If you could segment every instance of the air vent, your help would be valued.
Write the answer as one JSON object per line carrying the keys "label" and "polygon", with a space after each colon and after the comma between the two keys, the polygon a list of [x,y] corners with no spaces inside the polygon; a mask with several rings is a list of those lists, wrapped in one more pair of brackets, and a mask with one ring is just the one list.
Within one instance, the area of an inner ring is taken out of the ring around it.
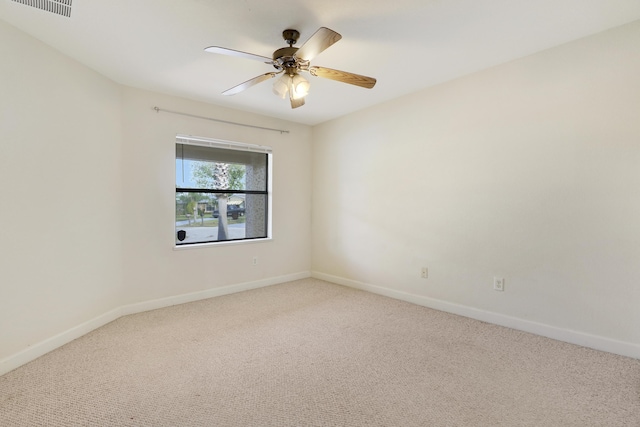
{"label": "air vent", "polygon": [[71,6],[72,0],[12,0],[15,2],[30,6],[49,12],[61,15],[66,17],[70,17],[71,13]]}

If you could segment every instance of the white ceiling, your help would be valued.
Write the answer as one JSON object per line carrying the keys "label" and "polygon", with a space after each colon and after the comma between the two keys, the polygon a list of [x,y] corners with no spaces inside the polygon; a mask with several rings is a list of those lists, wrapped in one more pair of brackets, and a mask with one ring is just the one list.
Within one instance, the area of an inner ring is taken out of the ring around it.
{"label": "white ceiling", "polygon": [[[0,0],[0,18],[119,83],[312,125],[421,89],[623,24],[640,19],[640,0],[268,0],[73,0],[71,18],[66,18],[9,0]],[[298,47],[322,25],[342,34],[343,39],[313,59],[312,64],[374,77],[379,81],[371,90],[310,76],[311,90],[303,107],[292,110],[288,101],[277,98],[271,91],[272,79],[233,96],[222,96],[221,92],[253,77],[274,70],[271,66],[256,61],[207,53],[202,49],[216,45],[270,57],[275,49],[286,46],[281,35],[283,29],[292,28],[299,30],[301,35]]]}

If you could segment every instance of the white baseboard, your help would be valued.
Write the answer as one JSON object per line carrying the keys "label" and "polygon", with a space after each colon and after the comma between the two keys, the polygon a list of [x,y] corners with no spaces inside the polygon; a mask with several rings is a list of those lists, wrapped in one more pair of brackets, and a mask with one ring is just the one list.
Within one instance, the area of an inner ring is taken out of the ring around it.
{"label": "white baseboard", "polygon": [[7,373],[98,328],[123,316],[161,308],[244,291],[311,277],[310,272],[301,272],[286,275],[273,277],[251,282],[247,282],[180,295],[120,306],[103,314],[29,347],[17,353],[0,360],[0,375]]}
{"label": "white baseboard", "polygon": [[273,277],[250,282],[247,282],[190,293],[136,303],[127,305],[120,307],[123,315],[133,314],[156,309],[210,298],[264,287],[287,282],[311,277],[310,272],[301,272],[286,275]]}
{"label": "white baseboard", "polygon": [[530,333],[598,350],[633,358],[640,359],[640,345],[585,333],[561,328],[471,307],[428,297],[412,294],[319,272],[313,270],[311,277],[341,285],[374,293],[442,311]]}
{"label": "white baseboard", "polygon": [[120,317],[120,308],[116,308],[108,312],[82,323],[63,332],[30,346],[15,354],[0,360],[0,376],[21,366],[86,334]]}

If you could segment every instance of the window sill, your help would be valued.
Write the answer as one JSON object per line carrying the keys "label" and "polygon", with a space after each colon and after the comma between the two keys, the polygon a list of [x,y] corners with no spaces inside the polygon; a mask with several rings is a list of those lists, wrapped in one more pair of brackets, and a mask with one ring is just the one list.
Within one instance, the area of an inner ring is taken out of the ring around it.
{"label": "window sill", "polygon": [[272,236],[267,238],[263,238],[244,240],[237,240],[218,242],[196,243],[192,244],[180,245],[174,245],[173,250],[176,251],[204,248],[211,247],[229,246],[236,245],[243,245],[255,243],[262,243],[271,241],[273,240]]}

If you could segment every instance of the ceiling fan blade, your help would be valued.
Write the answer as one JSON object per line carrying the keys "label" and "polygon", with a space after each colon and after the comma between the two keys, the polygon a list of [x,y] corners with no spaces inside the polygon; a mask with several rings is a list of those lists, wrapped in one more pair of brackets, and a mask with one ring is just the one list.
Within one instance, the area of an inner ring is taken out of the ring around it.
{"label": "ceiling fan blade", "polygon": [[376,83],[376,79],[374,78],[337,70],[315,66],[311,66],[308,70],[312,75],[330,79],[354,85],[370,89],[373,88]]}
{"label": "ceiling fan blade", "polygon": [[264,63],[273,64],[272,58],[267,57],[230,49],[216,46],[211,46],[204,49],[206,52],[220,54],[237,57],[254,60],[257,60]]}
{"label": "ceiling fan blade", "polygon": [[325,27],[321,27],[299,48],[295,54],[297,58],[309,61],[311,60],[320,53],[341,39],[343,37],[338,33]]}
{"label": "ceiling fan blade", "polygon": [[240,84],[229,89],[221,93],[224,95],[234,95],[247,89],[257,84],[274,77],[279,73],[276,72],[271,72],[253,78]]}
{"label": "ceiling fan blade", "polygon": [[303,106],[305,104],[305,100],[304,97],[303,97],[296,99],[292,98],[294,97],[290,97],[291,107],[293,109]]}

